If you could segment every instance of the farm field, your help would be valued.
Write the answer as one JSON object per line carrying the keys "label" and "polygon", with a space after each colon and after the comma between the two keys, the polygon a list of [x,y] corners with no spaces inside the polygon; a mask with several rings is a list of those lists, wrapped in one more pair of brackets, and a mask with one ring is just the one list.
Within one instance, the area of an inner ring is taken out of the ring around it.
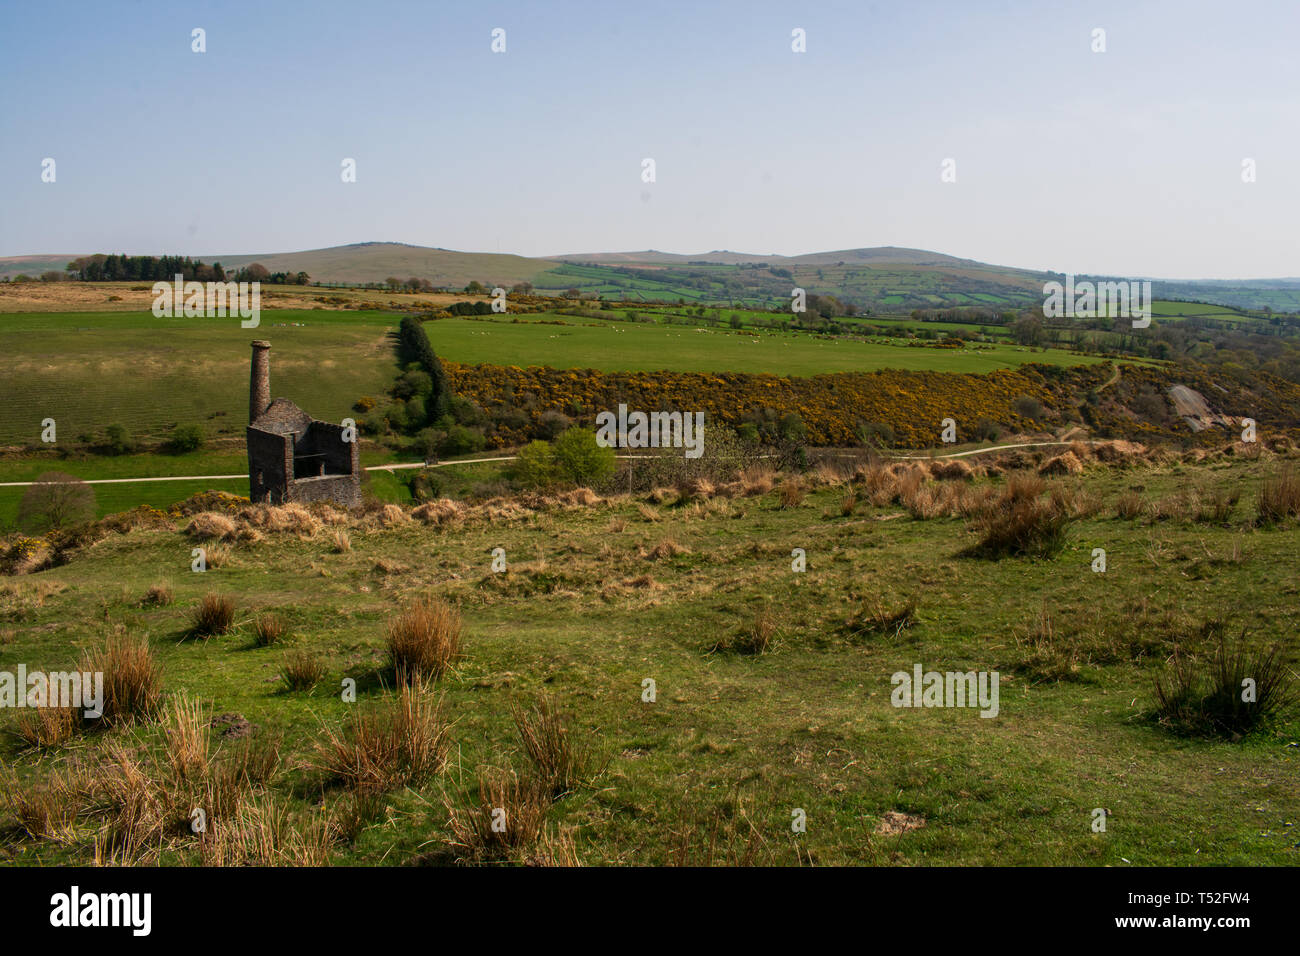
{"label": "farm field", "polygon": [[[353,521],[348,550],[338,551],[331,527],[233,544],[220,568],[190,572],[192,538],[177,530],[138,530],[100,540],[62,567],[0,584],[0,667],[67,668],[82,649],[114,631],[146,640],[161,663],[165,691],[200,701],[204,714],[253,723],[261,740],[280,738],[280,771],[256,799],[279,807],[300,828],[334,813],[355,821],[316,862],[399,865],[453,862],[462,852],[448,820],[483,812],[476,780],[481,767],[529,766],[510,713],[547,695],[570,720],[570,740],[587,758],[581,783],[544,810],[549,834],[566,833],[583,864],[715,863],[1117,866],[1295,864],[1300,801],[1296,719],[1240,741],[1177,737],[1150,719],[1154,683],[1174,645],[1205,662],[1207,622],[1222,616],[1260,641],[1281,641],[1293,670],[1300,599],[1289,574],[1299,532],[1293,520],[1268,530],[1251,524],[1260,483],[1287,463],[1235,460],[1199,465],[1094,466],[1065,485],[1098,501],[1099,511],[1073,525],[1064,551],[1053,559],[959,557],[973,537],[962,518],[916,519],[894,505],[873,506],[844,479],[783,507],[779,492],[690,503],[617,497],[585,506],[543,505],[436,525]],[[353,714],[394,696],[384,649],[385,622],[408,600],[432,594],[457,604],[464,619],[463,656],[435,687],[450,722],[450,765],[441,773],[394,787],[363,806],[319,769],[315,745]],[[999,712],[987,720],[972,708],[892,708],[892,673],[923,668],[1001,673]],[[148,722],[83,737],[43,754],[11,746],[12,794],[33,792],[53,775],[118,743],[164,761],[166,726]],[[80,818],[58,840],[12,834],[0,847],[8,864],[88,863],[97,820]],[[191,612],[208,591],[234,598],[235,629],[207,640],[184,640]],[[1190,489],[1242,492],[1223,521],[1202,522],[1178,500]],[[849,623],[878,601],[889,610],[916,601],[916,623],[896,630],[862,631]],[[765,608],[774,628],[771,646],[759,656],[717,648],[717,642],[745,634]],[[289,690],[279,675],[289,653],[306,654],[324,669],[314,690]],[[291,632],[282,645],[256,646],[251,621],[265,611],[282,616]],[[197,842],[183,834],[166,840],[160,863],[196,863]],[[157,583],[174,589],[175,604],[145,607],[140,598]],[[1116,502],[1135,493],[1149,508],[1138,518],[1116,518]],[[358,705],[339,700],[344,677],[358,680]],[[791,549],[807,549],[807,572],[791,572]],[[1108,571],[1091,571],[1092,548],[1108,550]],[[504,548],[509,570],[491,573],[492,549]],[[791,834],[793,809],[806,812],[807,833]],[[1106,833],[1092,832],[1096,807],[1108,810]],[[642,702],[644,680],[656,682],[655,701]],[[236,747],[213,733],[213,749]]]}
{"label": "farm field", "polygon": [[[95,435],[110,424],[123,424],[135,438],[161,440],[176,423],[200,423],[211,437],[242,436],[247,417],[248,343],[255,337],[272,341],[272,393],[290,398],[319,418],[337,421],[351,414],[358,397],[379,395],[390,386],[398,368],[390,334],[399,319],[385,312],[266,310],[258,329],[242,329],[236,319],[156,318],[149,313],[23,313],[0,316],[0,327],[8,348],[0,360],[0,378],[5,384],[6,409],[0,417],[0,444],[19,445],[38,441],[42,419],[53,417],[62,436]],[[1008,344],[977,350],[935,349],[829,339],[802,333],[738,334],[730,331],[602,320],[583,325],[581,319],[544,313],[514,321],[449,318],[426,323],[426,331],[438,356],[455,362],[639,371],[733,371],[805,376],[828,372],[891,368],[979,373],[1033,363],[1068,365],[1091,364],[1102,359],[1058,350],[1039,351]],[[566,325],[542,324],[546,319],[566,321]]]}

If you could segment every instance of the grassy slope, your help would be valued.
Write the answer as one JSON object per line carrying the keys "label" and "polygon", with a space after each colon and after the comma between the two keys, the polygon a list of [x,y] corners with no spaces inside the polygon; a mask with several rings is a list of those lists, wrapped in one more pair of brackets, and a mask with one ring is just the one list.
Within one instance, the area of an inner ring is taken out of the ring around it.
{"label": "grassy slope", "polygon": [[[101,631],[118,625],[148,635],[165,665],[165,684],[285,734],[290,759],[348,711],[332,692],[343,675],[358,677],[365,697],[380,696],[383,620],[407,595],[432,591],[462,603],[469,633],[460,672],[442,683],[454,725],[453,767],[441,780],[390,796],[386,813],[339,860],[405,864],[447,838],[442,796],[468,806],[475,768],[516,752],[507,705],[544,687],[575,715],[577,734],[609,764],[593,786],[553,807],[550,820],[578,827],[579,853],[586,862],[657,863],[670,859],[684,832],[721,819],[722,843],[743,812],[758,829],[770,859],[793,863],[790,810],[808,811],[802,852],[819,863],[982,864],[1294,864],[1298,724],[1239,744],[1179,740],[1141,719],[1156,671],[1152,661],[1085,668],[1084,683],[1036,684],[1009,667],[1023,657],[1015,636],[1046,605],[1063,633],[1087,637],[1102,626],[1140,637],[1145,626],[1134,607],[1202,618],[1236,610],[1265,638],[1286,640],[1294,669],[1297,592],[1289,573],[1298,530],[1252,531],[1245,524],[1263,464],[1093,472],[1086,485],[1109,500],[1133,486],[1156,498],[1203,481],[1246,491],[1229,528],[1172,521],[1153,526],[1102,516],[1083,522],[1058,560],[982,562],[954,557],[968,537],[960,520],[881,520],[896,508],[839,516],[840,492],[825,489],[792,511],[777,508],[774,497],[733,502],[728,516],[665,506],[651,523],[627,504],[439,532],[421,527],[353,534],[352,552],[332,555],[327,540],[278,537],[237,549],[229,565],[202,576],[188,572],[190,541],[178,533],[140,532],[104,541],[67,566],[10,584],[20,590],[55,583],[67,588],[9,622],[0,666],[61,667]],[[326,661],[330,677],[313,695],[285,693],[276,682],[279,650],[251,648],[247,632],[202,643],[177,643],[189,610],[208,589],[234,594],[242,621],[259,609],[278,608],[292,621],[299,645]],[[1003,676],[1000,717],[982,720],[974,710],[898,710],[889,706],[890,674],[918,662],[930,670],[999,668]],[[837,629],[864,598],[920,598],[920,624],[902,636],[849,641]],[[775,603],[783,628],[775,651],[757,659],[707,653],[714,639],[746,623],[766,600]],[[891,809],[925,816],[925,828],[892,838],[873,831]],[[76,856],[67,846],[11,844],[15,862],[55,862]],[[143,611],[132,603],[159,579],[175,584],[177,606]],[[302,809],[318,800],[310,774],[297,770],[288,777]],[[637,553],[670,538],[691,552],[653,562]],[[512,569],[504,579],[487,574],[491,548],[504,547]],[[15,765],[30,780],[59,762],[24,756]],[[1089,830],[1094,806],[1112,812],[1106,835]],[[1107,574],[1089,571],[1091,548],[1109,551]],[[807,574],[789,572],[793,547],[808,549]],[[657,703],[639,702],[644,677],[657,680]],[[658,586],[618,586],[649,572]],[[161,731],[149,726],[133,733],[155,744]]]}

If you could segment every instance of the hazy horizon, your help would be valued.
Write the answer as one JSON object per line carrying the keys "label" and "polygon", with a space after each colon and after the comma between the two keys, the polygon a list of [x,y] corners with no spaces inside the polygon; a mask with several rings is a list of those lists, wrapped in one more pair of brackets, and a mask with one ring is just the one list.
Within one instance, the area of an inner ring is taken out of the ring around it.
{"label": "hazy horizon", "polygon": [[[1293,158],[1300,150],[1300,70],[1290,48],[1300,10],[1284,1],[1229,8],[1202,2],[1090,3],[1047,9],[1016,0],[974,8],[957,2],[661,5],[612,9],[598,3],[429,5],[376,2],[362,8],[331,0],[317,4],[140,3],[93,19],[66,1],[12,10],[0,46],[0,71],[15,100],[0,117],[0,256],[88,254],[266,255],[372,242],[541,257],[654,249],[692,256],[723,250],[784,255],[886,246],[915,248],[996,265],[1035,270],[1175,279],[1277,279],[1297,276],[1292,225],[1300,200]],[[506,29],[506,53],[491,52],[493,28]],[[356,183],[339,179],[343,159],[356,159]],[[206,30],[206,53],[190,50],[194,27]],[[791,52],[794,28],[806,30],[806,53]],[[55,183],[40,181],[46,157],[58,163]],[[1105,29],[1106,53],[1092,53],[1093,29]],[[642,159],[655,159],[656,182],[642,182]],[[941,182],[941,163],[956,160],[956,182]],[[1256,161],[1257,181],[1242,182],[1244,159]]]}

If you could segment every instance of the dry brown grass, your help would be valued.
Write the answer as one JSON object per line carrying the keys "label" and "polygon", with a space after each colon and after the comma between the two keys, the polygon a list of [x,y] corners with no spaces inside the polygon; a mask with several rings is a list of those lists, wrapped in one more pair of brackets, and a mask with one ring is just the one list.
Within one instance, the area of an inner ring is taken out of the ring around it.
{"label": "dry brown grass", "polygon": [[141,606],[152,607],[168,606],[173,603],[174,595],[172,587],[168,584],[159,583],[151,586],[140,600]]}
{"label": "dry brown grass", "polygon": [[792,509],[798,507],[804,500],[807,494],[807,489],[799,479],[787,478],[777,489],[779,502],[782,509]]}
{"label": "dry brown grass", "polygon": [[337,554],[343,554],[351,551],[351,539],[349,534],[346,530],[340,529],[336,529],[331,536],[332,544],[332,551]]}
{"label": "dry brown grass", "polygon": [[412,511],[412,517],[425,523],[438,527],[455,523],[462,519],[463,507],[459,502],[444,498],[421,505]]}
{"label": "dry brown grass", "polygon": [[203,512],[193,516],[186,529],[186,533],[199,540],[228,540],[234,537],[237,531],[237,523],[227,515],[216,512]]}
{"label": "dry brown grass", "polygon": [[1300,477],[1293,468],[1289,467],[1266,479],[1261,483],[1257,505],[1257,519],[1260,524],[1282,523],[1285,519],[1300,516]]}
{"label": "dry brown grass", "polygon": [[674,539],[665,539],[657,544],[650,551],[645,553],[646,557],[652,560],[661,560],[691,553],[689,548],[679,544]]}
{"label": "dry brown grass", "polygon": [[26,746],[36,748],[52,748],[61,746],[73,738],[82,724],[82,712],[79,708],[44,706],[40,707],[26,707],[19,711],[14,726],[14,732]]}
{"label": "dry brown grass", "polygon": [[460,613],[455,607],[436,597],[423,597],[417,599],[387,621],[387,652],[400,682],[438,678],[459,657],[462,634],[462,623]]}
{"label": "dry brown grass", "polygon": [[365,706],[338,732],[327,728],[324,741],[317,742],[313,766],[328,778],[356,791],[383,792],[411,783],[417,783],[442,771],[446,764],[449,725],[444,717],[441,703],[434,697],[431,685],[412,683],[401,686],[394,697],[383,703]]}
{"label": "dry brown grass", "polygon": [[918,605],[915,598],[909,599],[901,605],[892,607],[878,598],[871,601],[862,611],[850,618],[846,625],[846,631],[853,636],[859,636],[879,634],[897,637],[914,626],[917,620],[916,612]]}
{"label": "dry brown grass", "polygon": [[1116,504],[1116,517],[1122,520],[1135,520],[1141,517],[1146,510],[1146,503],[1141,494],[1132,490],[1122,493]]}
{"label": "dry brown grass", "polygon": [[764,466],[753,466],[743,471],[740,477],[743,493],[747,497],[761,496],[770,493],[774,486],[775,474],[771,468]]}
{"label": "dry brown grass", "polygon": [[166,720],[165,754],[173,779],[180,781],[190,781],[207,775],[209,771],[210,739],[210,727],[206,713],[200,702],[181,694],[174,699]]}

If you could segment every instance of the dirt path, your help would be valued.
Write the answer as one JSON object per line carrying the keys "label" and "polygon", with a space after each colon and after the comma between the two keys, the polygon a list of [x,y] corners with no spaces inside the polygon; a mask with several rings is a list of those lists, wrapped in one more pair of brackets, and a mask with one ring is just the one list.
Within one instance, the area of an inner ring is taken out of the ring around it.
{"label": "dirt path", "polygon": [[[1051,447],[1061,447],[1079,443],[1090,445],[1105,443],[1098,440],[1077,439],[1068,441],[1035,442],[1000,445],[936,455],[887,455],[891,460],[913,460],[920,461],[958,458],[1020,448]],[[147,483],[152,482],[233,480],[247,478],[246,474],[229,475],[195,475],[85,480],[86,484]],[[399,463],[365,467],[366,471],[393,471],[428,467],[432,468],[516,460],[517,456],[503,456],[487,458],[439,462],[427,465],[423,462]],[[48,482],[27,481],[23,482],[0,482],[0,487],[28,487],[40,484],[53,484]],[[632,455],[618,455],[619,459],[630,460],[646,456]]]}

